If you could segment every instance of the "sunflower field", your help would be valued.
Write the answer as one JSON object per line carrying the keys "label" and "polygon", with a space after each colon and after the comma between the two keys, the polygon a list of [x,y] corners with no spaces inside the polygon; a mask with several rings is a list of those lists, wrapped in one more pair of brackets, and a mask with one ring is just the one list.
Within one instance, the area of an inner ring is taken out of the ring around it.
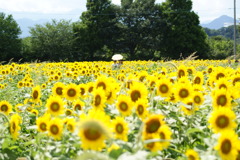
{"label": "sunflower field", "polygon": [[203,159],[216,160],[220,159],[227,160],[233,160],[240,159],[240,67],[232,61],[190,60],[164,62],[160,61],[126,61],[118,68],[112,68],[113,62],[86,62],[30,63],[22,64],[12,63],[5,65],[0,65],[0,159],[21,159],[28,160],[32,159],[49,160],[85,160],[89,159],[98,160],[143,160],[147,159],[156,160],[196,160]]}

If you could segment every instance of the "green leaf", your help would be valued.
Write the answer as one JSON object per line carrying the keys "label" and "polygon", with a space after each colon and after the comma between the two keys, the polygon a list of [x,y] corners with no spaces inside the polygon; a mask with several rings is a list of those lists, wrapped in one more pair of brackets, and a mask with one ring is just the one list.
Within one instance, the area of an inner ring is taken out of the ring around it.
{"label": "green leaf", "polygon": [[115,150],[115,149],[110,152],[109,155],[110,157],[116,159],[123,153],[123,149],[122,148]]}
{"label": "green leaf", "polygon": [[189,128],[186,133],[188,135],[192,134],[193,133],[199,132],[204,133],[203,131],[197,128]]}

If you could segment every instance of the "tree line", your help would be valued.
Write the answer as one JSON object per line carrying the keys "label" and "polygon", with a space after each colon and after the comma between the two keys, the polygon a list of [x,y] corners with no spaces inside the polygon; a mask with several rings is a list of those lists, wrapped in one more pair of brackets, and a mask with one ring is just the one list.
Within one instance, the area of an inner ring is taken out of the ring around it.
{"label": "tree line", "polygon": [[43,25],[36,25],[30,29],[31,36],[26,38],[20,39],[21,30],[16,22],[11,15],[6,16],[4,13],[0,13],[0,61],[8,61],[12,59],[16,61],[20,60],[26,62],[38,60],[41,61],[84,61],[111,60],[112,55],[118,53],[123,54],[126,60],[156,60],[168,58],[171,59],[177,59],[186,57],[197,51],[198,58],[204,59],[209,58],[215,59],[229,56],[233,53],[223,51],[224,53],[215,52],[215,41],[220,39],[215,39],[209,40],[207,35],[203,28],[199,25],[199,17],[192,9],[192,0],[168,0],[160,4],[155,3],[155,0],[122,0],[120,5],[113,5],[110,0],[87,0],[86,6],[87,10],[80,15],[79,21],[75,22],[64,20],[53,20]]}

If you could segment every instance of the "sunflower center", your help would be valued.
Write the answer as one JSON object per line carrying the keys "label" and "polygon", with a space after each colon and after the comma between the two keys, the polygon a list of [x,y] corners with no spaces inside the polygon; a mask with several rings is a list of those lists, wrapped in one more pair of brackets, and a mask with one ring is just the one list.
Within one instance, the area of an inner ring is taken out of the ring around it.
{"label": "sunflower center", "polygon": [[81,105],[80,104],[76,104],[75,106],[75,110],[81,110]]}
{"label": "sunflower center", "polygon": [[165,135],[162,131],[159,135],[160,135],[160,139],[166,139]]}
{"label": "sunflower center", "polygon": [[55,135],[57,135],[59,133],[59,129],[57,125],[52,125],[50,128],[50,132]]}
{"label": "sunflower center", "polygon": [[118,123],[116,126],[116,132],[120,134],[122,133],[124,129],[123,128],[122,124]]}
{"label": "sunflower center", "polygon": [[85,94],[85,89],[84,88],[80,88],[81,92],[80,91],[81,95],[83,95]]}
{"label": "sunflower center", "polygon": [[149,133],[153,133],[157,131],[160,126],[161,125],[159,120],[157,119],[154,119],[150,120],[150,121],[146,123],[146,132]]}
{"label": "sunflower center", "polygon": [[201,98],[199,96],[195,96],[194,98],[194,102],[198,104],[201,102]]}
{"label": "sunflower center", "polygon": [[36,99],[37,99],[39,94],[38,91],[35,90],[33,93],[33,98]]}
{"label": "sunflower center", "polygon": [[6,112],[8,111],[8,106],[4,104],[4,105],[1,106],[1,111]]}
{"label": "sunflower center", "polygon": [[227,116],[223,115],[222,115],[218,117],[217,117],[216,121],[216,125],[221,128],[224,128],[228,126],[229,124],[229,118]]}
{"label": "sunflower center", "polygon": [[56,88],[56,92],[58,95],[62,95],[63,93],[62,92],[63,88],[59,87]]}
{"label": "sunflower center", "polygon": [[105,91],[106,88],[106,84],[104,82],[100,82],[99,84],[98,82],[97,88],[100,87],[102,87]]}
{"label": "sunflower center", "polygon": [[55,102],[53,102],[50,107],[52,111],[56,112],[57,111],[61,108],[60,107],[59,103]]}
{"label": "sunflower center", "polygon": [[234,86],[236,82],[240,82],[240,77],[238,77],[233,80],[233,84]]}
{"label": "sunflower center", "polygon": [[14,121],[12,124],[12,127],[13,133],[16,129],[16,125]]}
{"label": "sunflower center", "polygon": [[101,96],[100,95],[96,95],[95,100],[95,106],[99,106],[101,103]]}
{"label": "sunflower center", "polygon": [[47,126],[46,123],[42,122],[39,126],[41,130],[46,131],[47,130]]}
{"label": "sunflower center", "polygon": [[110,91],[107,97],[107,100],[111,99],[112,95],[112,91],[111,93]]}
{"label": "sunflower center", "polygon": [[240,151],[238,149],[238,154],[236,160],[240,160]]}
{"label": "sunflower center", "polygon": [[169,89],[167,85],[166,84],[162,84],[159,88],[159,91],[162,93],[167,93]]}
{"label": "sunflower center", "polygon": [[186,89],[181,89],[179,93],[179,96],[182,98],[184,98],[188,97],[189,93],[190,92]]}
{"label": "sunflower center", "polygon": [[223,106],[225,106],[227,102],[227,98],[226,95],[220,95],[217,99],[217,104]]}
{"label": "sunflower center", "polygon": [[72,88],[67,91],[67,95],[70,97],[74,97],[76,94],[76,90]]}
{"label": "sunflower center", "polygon": [[219,89],[223,88],[227,89],[227,86],[225,84],[221,84],[219,87]]}
{"label": "sunflower center", "polygon": [[200,84],[201,80],[199,77],[196,77],[194,80],[194,84]]}
{"label": "sunflower center", "polygon": [[123,102],[121,102],[119,106],[119,108],[123,111],[127,111],[128,110],[128,106],[127,103]]}
{"label": "sunflower center", "polygon": [[131,94],[131,97],[132,101],[136,102],[140,97],[141,99],[141,95],[139,91],[138,90],[134,90]]}
{"label": "sunflower center", "polygon": [[142,115],[144,111],[144,107],[142,105],[138,105],[137,110],[139,115]]}
{"label": "sunflower center", "polygon": [[153,148],[155,144],[153,141],[152,143],[148,143],[147,146],[149,148]]}
{"label": "sunflower center", "polygon": [[185,76],[185,71],[181,70],[179,70],[178,74],[179,78]]}
{"label": "sunflower center", "polygon": [[93,91],[93,87],[89,87],[88,92],[92,93],[91,92]]}
{"label": "sunflower center", "polygon": [[68,116],[72,114],[73,113],[69,110],[68,110],[64,113]]}
{"label": "sunflower center", "polygon": [[222,153],[227,154],[231,151],[232,145],[229,139],[225,139],[222,143],[221,145],[221,149]]}
{"label": "sunflower center", "polygon": [[225,75],[222,73],[218,73],[216,77],[217,81],[219,78],[223,78]]}
{"label": "sunflower center", "polygon": [[89,128],[85,130],[84,129],[84,134],[87,139],[93,141],[94,141],[100,138],[101,134],[100,133],[97,129],[93,128]]}
{"label": "sunflower center", "polygon": [[188,158],[188,160],[195,160],[195,157],[193,155],[189,155]]}

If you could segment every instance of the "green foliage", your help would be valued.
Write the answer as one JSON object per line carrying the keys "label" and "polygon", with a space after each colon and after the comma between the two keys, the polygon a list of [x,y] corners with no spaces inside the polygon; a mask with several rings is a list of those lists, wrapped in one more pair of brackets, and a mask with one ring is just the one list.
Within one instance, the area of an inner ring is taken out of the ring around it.
{"label": "green foliage", "polygon": [[6,16],[4,13],[0,13],[0,61],[8,61],[13,58],[15,59],[13,60],[17,60],[21,58],[20,54],[21,46],[21,41],[19,38],[20,33],[21,35],[21,31],[18,25],[11,15]]}
{"label": "green foliage", "polygon": [[51,23],[47,23],[44,25],[34,25],[36,26],[30,29],[31,37],[31,45],[25,45],[26,48],[31,48],[32,51],[30,59],[37,59],[42,61],[46,61],[50,60],[55,61],[66,60],[66,59],[70,61],[74,59],[73,49],[73,45],[74,37],[72,27],[70,21],[62,20],[58,21],[54,20],[53,19]]}
{"label": "green foliage", "polygon": [[161,52],[168,56],[172,58],[180,58],[180,54],[181,56],[186,57],[192,53],[196,51],[199,58],[207,58],[207,55],[209,48],[206,42],[206,35],[203,30],[199,25],[199,18],[197,14],[192,10],[192,0],[168,0],[162,4],[162,9],[164,12],[164,19],[167,23],[166,29],[163,36]]}
{"label": "green foliage", "polygon": [[233,53],[233,41],[229,39],[225,38],[222,36],[215,36],[210,38],[209,38],[208,42],[210,46],[211,50],[211,54],[208,56],[212,59],[224,59],[232,55]]}

